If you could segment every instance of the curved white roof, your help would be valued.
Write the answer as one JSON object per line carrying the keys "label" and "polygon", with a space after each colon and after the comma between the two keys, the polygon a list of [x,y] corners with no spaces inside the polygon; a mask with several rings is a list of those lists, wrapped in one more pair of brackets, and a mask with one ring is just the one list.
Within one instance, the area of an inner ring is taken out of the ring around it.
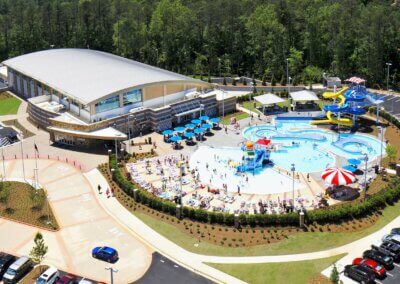
{"label": "curved white roof", "polygon": [[101,99],[112,93],[145,85],[163,82],[176,82],[198,84],[206,85],[208,83],[178,74],[108,53],[87,49],[50,49],[20,56],[4,61],[3,64],[15,70],[47,85],[54,89],[71,97],[85,104],[91,103]]}

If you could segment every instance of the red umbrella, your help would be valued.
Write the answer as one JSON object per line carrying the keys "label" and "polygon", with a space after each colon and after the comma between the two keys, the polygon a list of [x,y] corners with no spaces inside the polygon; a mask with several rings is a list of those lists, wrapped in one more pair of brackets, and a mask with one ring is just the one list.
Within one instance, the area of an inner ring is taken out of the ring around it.
{"label": "red umbrella", "polygon": [[267,146],[271,143],[271,140],[267,139],[258,139],[256,142],[256,144],[260,145]]}
{"label": "red umbrella", "polygon": [[356,178],[354,174],[351,172],[347,170],[336,168],[328,168],[321,175],[322,179],[332,185],[346,185],[350,184],[354,182]]}

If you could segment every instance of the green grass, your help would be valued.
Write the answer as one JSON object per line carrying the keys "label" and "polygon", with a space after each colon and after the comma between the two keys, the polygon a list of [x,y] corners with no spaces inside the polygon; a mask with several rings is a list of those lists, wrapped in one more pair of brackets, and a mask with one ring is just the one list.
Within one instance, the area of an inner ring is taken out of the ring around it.
{"label": "green grass", "polygon": [[316,276],[322,271],[346,255],[343,254],[332,257],[315,260],[294,262],[280,263],[250,264],[207,264],[228,274],[229,274],[246,282],[254,284],[259,283],[297,283],[301,284],[308,283],[312,277]]}
{"label": "green grass", "polygon": [[230,120],[232,117],[236,117],[236,120],[241,120],[246,118],[250,115],[244,112],[237,112],[235,113],[224,116],[221,120],[221,123],[225,125],[229,125],[230,124]]}
{"label": "green grass", "polygon": [[[277,255],[303,253],[311,252],[329,249],[343,245],[359,239],[368,235],[378,230],[397,217],[400,211],[400,201],[394,205],[386,208],[377,222],[373,225],[363,230],[351,232],[342,232],[338,233],[326,232],[303,232],[290,235],[285,240],[267,245],[262,245],[247,247],[224,247],[205,242],[199,242],[199,240],[177,229],[172,225],[163,222],[155,218],[139,212],[134,212],[134,214],[153,229],[162,235],[189,251],[196,253],[208,255],[233,256],[244,256]],[[193,246],[198,243],[198,246]]]}
{"label": "green grass", "polygon": [[260,107],[262,105],[258,102],[254,101],[246,101],[241,103],[242,107],[243,107],[253,112],[260,113],[258,109],[254,108],[254,102],[256,103],[256,107]]}
{"label": "green grass", "polygon": [[7,93],[1,93],[0,96],[0,115],[3,115],[16,114],[21,103],[21,101],[13,96]]}

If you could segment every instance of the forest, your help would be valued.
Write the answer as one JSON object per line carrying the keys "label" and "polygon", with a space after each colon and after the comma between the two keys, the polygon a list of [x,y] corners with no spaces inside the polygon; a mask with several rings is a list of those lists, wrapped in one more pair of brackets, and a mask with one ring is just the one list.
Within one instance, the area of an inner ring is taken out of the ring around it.
{"label": "forest", "polygon": [[285,82],[287,63],[293,83],[319,81],[323,72],[343,78],[356,75],[366,78],[369,86],[386,89],[387,63],[391,63],[389,83],[391,88],[400,89],[400,7],[392,1],[369,0],[0,0],[0,60],[43,49],[68,47],[87,48],[105,51],[187,75],[216,76],[246,75],[269,81],[274,80]]}

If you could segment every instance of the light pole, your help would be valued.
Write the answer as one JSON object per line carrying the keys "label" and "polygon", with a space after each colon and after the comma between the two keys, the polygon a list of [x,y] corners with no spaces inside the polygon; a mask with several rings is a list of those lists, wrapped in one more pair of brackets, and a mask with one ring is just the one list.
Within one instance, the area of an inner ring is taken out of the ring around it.
{"label": "light pole", "polygon": [[[289,65],[289,60],[290,59],[286,58],[286,73],[287,83],[289,86],[289,68],[288,63]],[[289,90],[288,88],[288,92],[289,94]]]}
{"label": "light pole", "polygon": [[135,117],[131,114],[129,115],[128,116],[128,150],[129,154],[131,153],[130,142],[130,131],[131,133],[130,128],[130,118],[133,117],[131,118]]}
{"label": "light pole", "polygon": [[393,64],[391,63],[386,63],[387,67],[387,74],[386,87],[387,92],[389,89],[389,82],[390,66]]}
{"label": "light pole", "polygon": [[292,178],[292,196],[293,208],[294,210],[295,202],[294,192],[295,184],[295,164],[293,163],[291,164]]}
{"label": "light pole", "polygon": [[111,267],[106,267],[105,269],[110,271],[111,282],[109,283],[114,284],[114,278],[113,280],[114,275],[113,274],[118,272],[118,270]]}
{"label": "light pole", "polygon": [[155,48],[156,54],[156,65],[158,68],[158,63],[159,55],[158,50],[159,49]]}
{"label": "light pole", "polygon": [[381,142],[380,149],[380,168],[382,168],[382,164],[383,152],[383,142],[384,132],[384,128],[383,126],[379,126],[378,131],[379,129],[380,138]]}
{"label": "light pole", "polygon": [[118,164],[118,154],[117,147],[118,149],[117,144],[117,138],[115,138],[115,152],[116,160],[116,164]]}
{"label": "light pole", "polygon": [[23,177],[25,181],[25,174],[24,159],[23,147],[22,143],[23,139],[23,135],[21,133],[20,136],[20,145],[21,155],[22,163]]}
{"label": "light pole", "polygon": [[366,198],[367,184],[367,175],[368,159],[368,154],[366,153],[364,153],[364,160],[365,164],[364,175],[364,196],[363,200],[365,203]]}
{"label": "light pole", "polygon": [[218,58],[218,62],[219,74],[219,78],[221,78],[221,60],[222,59]]}
{"label": "light pole", "polygon": [[227,91],[223,90],[222,89],[223,94],[222,92],[222,117],[224,117],[224,107],[225,93]]}
{"label": "light pole", "polygon": [[179,200],[180,198],[179,204],[182,206],[183,205],[182,200],[182,179],[184,170],[184,166],[185,166],[183,161],[181,161],[180,168],[180,187]]}

